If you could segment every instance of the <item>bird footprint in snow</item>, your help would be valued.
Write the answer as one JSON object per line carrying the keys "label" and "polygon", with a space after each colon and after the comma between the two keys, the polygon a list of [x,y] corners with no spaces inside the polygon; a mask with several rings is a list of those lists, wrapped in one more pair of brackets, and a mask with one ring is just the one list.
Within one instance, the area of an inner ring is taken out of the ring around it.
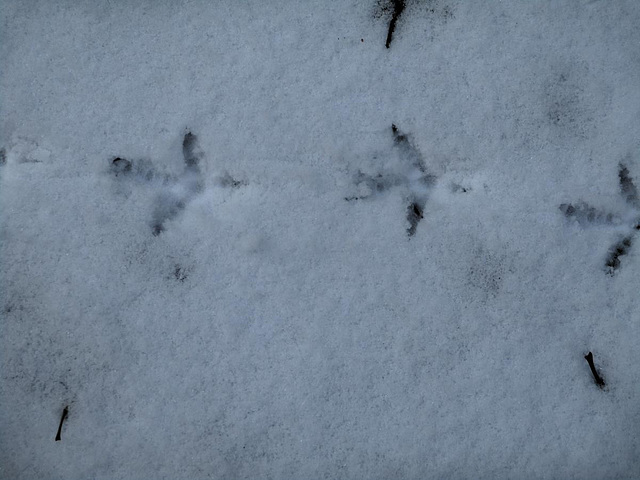
{"label": "bird footprint in snow", "polygon": [[[605,263],[605,269],[611,276],[620,268],[621,264],[620,258],[628,253],[631,248],[637,233],[640,229],[640,195],[627,167],[623,164],[619,164],[618,175],[621,195],[627,204],[632,209],[633,219],[627,233],[622,236],[615,244],[610,247]],[[575,204],[562,204],[558,207],[566,217],[575,221],[582,226],[598,224],[611,225],[624,225],[624,219],[619,215],[599,209],[581,201]]]}
{"label": "bird footprint in snow", "polygon": [[418,149],[410,142],[408,137],[393,123],[391,127],[394,144],[394,148],[398,149],[403,164],[393,169],[387,169],[374,174],[368,174],[358,170],[352,179],[358,194],[345,197],[346,201],[366,200],[374,197],[392,188],[398,187],[406,190],[406,208],[404,213],[409,224],[407,231],[409,236],[413,236],[416,232],[418,224],[423,217],[423,212],[427,201],[429,190],[436,182],[436,176],[428,173],[422,156]]}
{"label": "bird footprint in snow", "polygon": [[195,134],[188,131],[184,136],[182,144],[182,149],[184,164],[184,169],[181,175],[175,176],[159,173],[150,161],[142,160],[136,161],[118,157],[114,158],[111,163],[111,170],[116,177],[129,178],[146,183],[154,183],[160,185],[160,190],[155,199],[150,222],[153,235],[158,236],[165,230],[167,221],[176,217],[197,194],[201,192],[204,186],[203,176],[200,167],[200,163],[203,157],[203,153],[200,148]]}

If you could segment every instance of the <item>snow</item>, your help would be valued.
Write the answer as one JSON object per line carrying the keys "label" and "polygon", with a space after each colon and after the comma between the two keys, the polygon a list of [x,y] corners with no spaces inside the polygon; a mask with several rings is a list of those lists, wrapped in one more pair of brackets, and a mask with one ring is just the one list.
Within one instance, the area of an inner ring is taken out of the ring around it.
{"label": "snow", "polygon": [[[640,5],[633,1],[466,2],[454,0],[409,1],[399,20],[389,49],[384,47],[391,13],[375,0],[340,2],[158,2],[7,1],[0,7],[0,149],[0,291],[2,326],[0,474],[1,478],[635,478],[640,474],[640,341],[638,205],[619,176],[623,164],[635,186],[640,187],[640,29]],[[614,273],[606,269],[608,254],[626,236],[634,240]],[[196,136],[195,162],[185,164],[183,142],[188,131]],[[584,357],[590,350],[607,387],[597,387]],[[58,443],[53,440],[65,405],[70,409]],[[129,170],[113,167],[116,156],[132,162]],[[422,218],[408,210],[419,203]]]}

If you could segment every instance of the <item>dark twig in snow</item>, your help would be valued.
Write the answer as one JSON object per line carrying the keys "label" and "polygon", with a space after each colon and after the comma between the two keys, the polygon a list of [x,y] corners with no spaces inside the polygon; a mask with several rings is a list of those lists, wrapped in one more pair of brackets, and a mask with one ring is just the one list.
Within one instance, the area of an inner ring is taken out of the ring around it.
{"label": "dark twig in snow", "polygon": [[63,411],[59,426],[56,437],[55,436],[55,441],[60,441],[61,439],[61,432],[64,420],[65,420],[68,414],[68,406],[65,406],[64,410]]}
{"label": "dark twig in snow", "polygon": [[385,46],[390,49],[390,45],[392,38],[396,25],[396,23],[403,11],[405,7],[405,0],[392,0],[393,6],[393,10],[392,17],[389,24],[388,32]]}
{"label": "dark twig in snow", "polygon": [[601,388],[605,387],[605,383],[601,376],[598,373],[594,365],[592,352],[589,352],[584,358],[586,359],[588,363],[594,378],[595,383]]}

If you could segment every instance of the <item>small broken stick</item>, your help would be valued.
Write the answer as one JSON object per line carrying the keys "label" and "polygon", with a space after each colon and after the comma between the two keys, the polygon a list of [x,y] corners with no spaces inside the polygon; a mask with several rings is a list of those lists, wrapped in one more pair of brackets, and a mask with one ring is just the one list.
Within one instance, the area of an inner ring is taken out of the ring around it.
{"label": "small broken stick", "polygon": [[591,352],[589,352],[584,358],[586,359],[588,363],[594,378],[595,383],[601,388],[605,387],[605,383],[601,376],[598,373],[595,367],[593,360],[593,356]]}
{"label": "small broken stick", "polygon": [[405,8],[405,0],[392,0],[393,8],[392,17],[389,24],[388,32],[386,41],[385,46],[389,50],[392,39],[393,34],[398,20]]}
{"label": "small broken stick", "polygon": [[59,426],[56,437],[55,436],[55,441],[60,441],[61,439],[61,431],[63,423],[66,418],[68,414],[68,406],[65,406],[64,410],[63,411]]}

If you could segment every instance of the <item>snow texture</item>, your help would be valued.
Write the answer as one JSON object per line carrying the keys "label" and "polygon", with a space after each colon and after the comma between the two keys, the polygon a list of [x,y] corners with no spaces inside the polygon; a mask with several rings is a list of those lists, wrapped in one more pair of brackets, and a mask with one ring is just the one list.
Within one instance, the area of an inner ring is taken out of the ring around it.
{"label": "snow texture", "polygon": [[[252,478],[294,479],[335,478],[505,478],[638,478],[640,471],[640,200],[640,3],[634,0],[605,1],[472,2],[452,0],[285,2],[93,2],[86,0],[5,0],[0,7],[0,361],[0,477],[13,479]],[[585,356],[590,352],[607,386],[598,389]],[[389,36],[394,4],[403,5]],[[66,407],[60,442],[53,440]]]}

